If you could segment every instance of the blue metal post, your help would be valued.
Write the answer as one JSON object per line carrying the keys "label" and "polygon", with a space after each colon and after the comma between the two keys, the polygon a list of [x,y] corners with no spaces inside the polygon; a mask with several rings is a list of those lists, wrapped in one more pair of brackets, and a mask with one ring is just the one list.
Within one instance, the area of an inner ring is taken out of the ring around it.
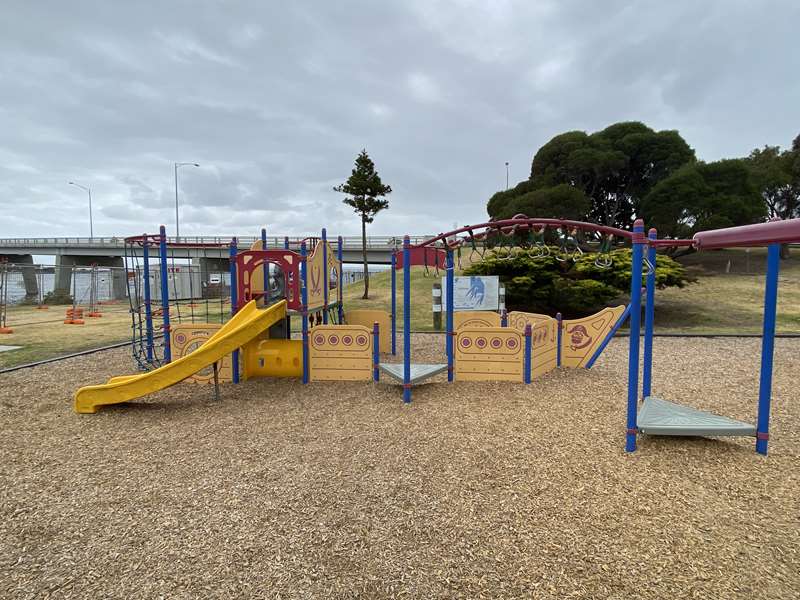
{"label": "blue metal post", "polygon": [[760,377],[756,441],[756,451],[761,454],[766,455],[768,450],[770,409],[771,401],[774,346],[779,267],[780,263],[780,243],[771,243],[768,248],[768,260],[766,277]]}
{"label": "blue metal post", "polygon": [[302,354],[303,368],[302,383],[307,384],[309,381],[309,351],[308,328],[307,283],[307,269],[306,260],[307,256],[306,243],[302,242],[300,246],[301,295],[302,334]]}
{"label": "blue metal post", "polygon": [[629,303],[620,317],[587,363],[585,369],[591,369],[601,354],[619,329],[625,322],[630,317],[631,306]]}
{"label": "blue metal post", "polygon": [[396,295],[396,255],[393,251],[391,258],[391,354],[396,356],[396,314],[397,310]]}
{"label": "blue metal post", "polygon": [[153,363],[154,343],[154,338],[151,297],[149,259],[149,245],[146,233],[143,237],[143,284],[145,312],[146,348],[146,356],[148,364]]}
{"label": "blue metal post", "polygon": [[[231,300],[231,316],[234,316],[238,310],[238,294],[236,262],[237,248],[237,240],[235,237],[231,240],[229,252],[229,260]],[[234,384],[238,384],[240,380],[239,373],[239,350],[237,349],[232,352],[232,380]]]}
{"label": "blue metal post", "polygon": [[524,356],[524,367],[523,371],[524,375],[524,384],[531,384],[532,347],[532,330],[530,324],[526,324],[524,332],[525,339]]}
{"label": "blue metal post", "polygon": [[380,376],[379,368],[380,360],[380,349],[379,326],[379,322],[374,322],[373,327],[373,380],[377,382]]}
{"label": "blue metal post", "polygon": [[556,366],[559,367],[561,366],[562,342],[562,316],[560,312],[556,313],[557,327],[557,362]]}
{"label": "blue metal post", "polygon": [[[654,319],[654,300],[656,281],[656,263],[657,259],[655,246],[648,246],[647,255],[648,260],[652,268],[646,278],[645,323],[643,359],[642,388],[642,398],[648,398],[651,394],[652,380],[652,365],[653,343]],[[648,232],[648,240],[657,240],[657,232],[655,228],[651,228]]]}
{"label": "blue metal post", "polygon": [[286,236],[284,238],[284,248],[285,250],[289,250],[290,249],[289,238],[290,237]]}
{"label": "blue metal post", "polygon": [[[446,302],[446,350],[448,365],[447,369],[448,377],[448,382],[454,381],[454,339],[455,335],[454,328],[454,293],[454,263],[452,250],[448,249],[446,253],[446,288],[447,293]],[[437,262],[439,257],[434,257]]]}
{"label": "blue metal post", "polygon": [[626,442],[625,451],[632,452],[636,450],[637,432],[638,388],[640,337],[642,276],[642,263],[645,240],[644,231],[644,224],[641,219],[637,219],[633,227],[632,250],[631,297],[628,379],[627,417]]}
{"label": "blue metal post", "polygon": [[343,294],[343,281],[344,277],[343,268],[343,237],[338,235],[337,242],[338,277],[337,286],[338,312],[338,323],[343,325],[344,321]]}
{"label": "blue metal post", "polygon": [[[270,302],[270,290],[269,263],[265,261],[263,264],[263,281],[264,303],[266,307]],[[262,250],[266,251],[268,247],[267,242],[266,229],[262,227],[261,234]]]}
{"label": "blue metal post", "polygon": [[404,366],[403,399],[405,403],[411,403],[411,359],[410,336],[410,281],[411,277],[410,242],[409,236],[405,234],[403,242],[403,308],[404,312],[403,317],[403,324],[404,328],[403,335],[404,349],[403,347]]}
{"label": "blue metal post", "polygon": [[159,246],[161,286],[161,296],[163,327],[164,359],[165,364],[171,362],[171,352],[169,302],[168,270],[167,265],[167,247],[165,225],[160,226],[160,242]]}
{"label": "blue metal post", "polygon": [[329,278],[330,278],[330,271],[328,267],[328,257],[327,234],[326,228],[322,228],[321,232],[321,236],[323,256],[323,265],[324,270],[323,275],[323,324],[328,325]]}
{"label": "blue metal post", "polygon": [[501,313],[501,327],[508,327],[508,314],[507,312],[504,308]]}

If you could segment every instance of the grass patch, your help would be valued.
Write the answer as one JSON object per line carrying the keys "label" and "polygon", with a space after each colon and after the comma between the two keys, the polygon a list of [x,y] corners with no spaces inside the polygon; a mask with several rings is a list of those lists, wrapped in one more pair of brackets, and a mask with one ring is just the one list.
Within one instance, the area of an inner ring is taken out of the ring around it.
{"label": "grass patch", "polygon": [[[102,317],[94,318],[84,317],[85,325],[69,325],[63,323],[68,306],[62,305],[50,306],[49,310],[39,310],[34,306],[13,306],[8,309],[8,324],[15,333],[0,335],[0,345],[21,346],[15,350],[0,352],[0,369],[131,340],[132,321],[127,301],[116,304],[101,305]],[[211,301],[207,317],[204,302],[195,309],[196,322],[220,322],[220,314],[227,320],[229,305],[225,306],[221,314],[218,302]],[[181,306],[181,321],[190,322],[190,313],[189,307]],[[177,313],[174,307],[171,312],[173,325],[179,322]]]}
{"label": "grass patch", "polygon": [[[681,262],[698,281],[683,288],[670,288],[656,292],[656,327],[658,332],[757,334],[761,332],[766,254],[765,249],[756,249],[749,252],[742,250],[726,250],[698,253],[682,258]],[[9,307],[8,323],[14,330],[13,334],[0,336],[0,344],[22,346],[17,350],[0,353],[0,368],[16,365],[129,340],[131,333],[131,321],[127,303],[103,306],[103,317],[95,319],[86,318],[83,326],[66,325],[62,323],[66,306],[54,306],[43,312],[31,306]],[[781,333],[800,333],[800,255],[794,250],[794,255],[781,263],[777,331]],[[413,331],[433,331],[431,289],[440,278],[424,276],[424,267],[414,267],[411,280],[412,302],[411,326]],[[345,309],[377,309],[389,311],[391,307],[390,271],[383,271],[372,276],[370,282],[370,300],[362,300],[363,283],[359,282],[347,286],[344,291]],[[221,309],[218,303],[211,301],[207,317],[203,302],[195,311],[196,322],[217,322],[228,317],[228,305]],[[398,273],[398,328],[402,329],[402,273]],[[181,312],[183,322],[189,322],[190,309],[183,305]],[[295,318],[292,325],[293,331],[299,331],[301,319]],[[172,309],[173,323],[178,323],[176,311]]]}
{"label": "grass patch", "polygon": [[[680,333],[760,333],[762,324],[766,257],[766,249],[741,250],[734,249],[691,254],[681,259],[690,275],[697,278],[697,282],[682,288],[669,288],[656,291],[656,326],[658,331]],[[782,262],[779,286],[777,331],[781,333],[800,333],[800,255],[795,251],[793,256]],[[414,267],[412,271],[412,306],[411,322],[413,331],[433,331],[431,290],[436,278],[423,276],[423,267]],[[355,283],[344,290],[345,308],[369,308],[389,311],[391,306],[390,272],[381,272],[370,278],[370,300],[362,300],[363,283]],[[398,326],[402,327],[402,291],[398,295]],[[398,272],[398,289],[402,290],[402,274]]]}

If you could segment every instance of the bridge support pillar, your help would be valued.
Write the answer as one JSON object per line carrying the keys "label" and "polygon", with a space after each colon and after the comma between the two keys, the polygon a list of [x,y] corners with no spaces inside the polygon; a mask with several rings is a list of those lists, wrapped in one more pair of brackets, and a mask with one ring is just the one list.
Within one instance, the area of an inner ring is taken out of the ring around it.
{"label": "bridge support pillar", "polygon": [[127,275],[124,266],[124,259],[120,257],[98,256],[83,256],[61,255],[56,257],[55,289],[55,295],[72,295],[72,266],[88,267],[94,265],[111,268],[111,279],[110,294],[112,299],[119,300],[126,298]]}
{"label": "bridge support pillar", "polygon": [[55,297],[68,296],[72,295],[72,267],[77,264],[76,257],[72,256],[60,255],[56,257],[54,279],[54,293]]}
{"label": "bridge support pillar", "polygon": [[8,262],[17,266],[21,272],[25,289],[25,295],[24,302],[29,303],[38,301],[38,283],[32,255],[9,255],[5,254],[0,257]]}

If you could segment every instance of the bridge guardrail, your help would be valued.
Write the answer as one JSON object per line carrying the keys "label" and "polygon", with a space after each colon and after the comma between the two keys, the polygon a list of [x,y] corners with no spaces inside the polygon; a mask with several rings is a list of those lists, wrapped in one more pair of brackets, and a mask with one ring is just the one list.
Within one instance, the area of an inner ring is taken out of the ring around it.
{"label": "bridge guardrail", "polygon": [[[105,247],[121,248],[124,244],[124,237],[41,237],[7,238],[0,239],[0,247],[66,247],[70,246],[100,248]],[[227,244],[232,237],[216,236],[182,236],[167,238],[168,243],[197,244]],[[403,236],[367,236],[367,248],[382,248],[401,247]],[[360,248],[362,244],[361,236],[343,236],[343,243],[346,248]],[[268,247],[283,247],[285,236],[267,236]],[[236,238],[240,247],[248,246],[262,238],[253,236],[244,236]],[[411,236],[411,244],[417,244],[433,236]],[[304,238],[289,236],[289,242],[294,246]],[[329,236],[329,240],[335,243],[337,236]]]}

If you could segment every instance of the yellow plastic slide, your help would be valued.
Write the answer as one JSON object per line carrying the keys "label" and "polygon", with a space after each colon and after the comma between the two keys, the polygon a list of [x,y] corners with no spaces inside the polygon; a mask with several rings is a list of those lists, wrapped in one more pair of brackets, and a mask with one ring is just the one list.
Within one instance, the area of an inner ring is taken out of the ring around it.
{"label": "yellow plastic slide", "polygon": [[86,386],[76,392],[74,400],[74,410],[79,413],[95,413],[98,406],[113,404],[129,401],[163,389],[179,382],[220,360],[226,355],[241,347],[274,324],[286,317],[286,300],[264,309],[257,308],[255,301],[250,301],[216,333],[192,353],[153,371],[138,375],[111,378],[105,385]]}

